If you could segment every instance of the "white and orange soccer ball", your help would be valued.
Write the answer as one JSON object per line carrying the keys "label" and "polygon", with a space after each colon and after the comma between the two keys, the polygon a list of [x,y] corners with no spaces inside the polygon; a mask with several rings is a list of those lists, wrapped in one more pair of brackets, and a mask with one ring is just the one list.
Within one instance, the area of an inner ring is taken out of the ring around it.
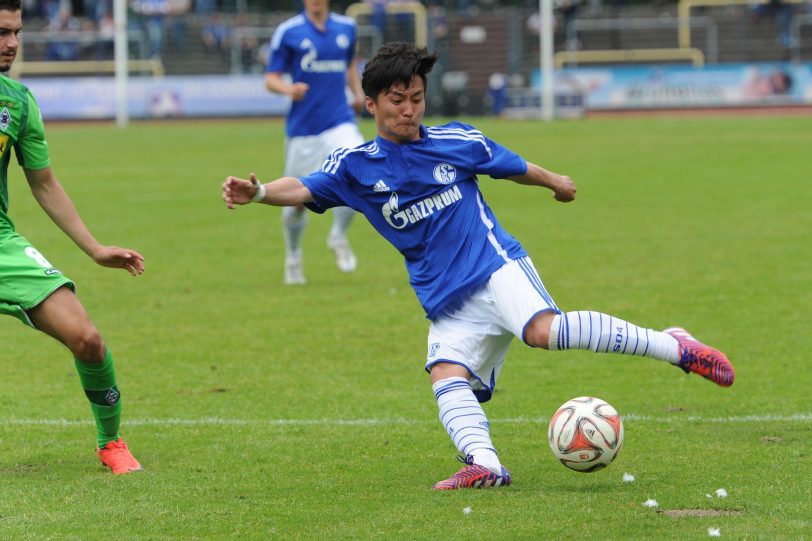
{"label": "white and orange soccer ball", "polygon": [[548,430],[549,442],[552,452],[559,461],[570,469],[581,472],[592,472],[605,468],[615,459],[623,443],[624,434],[622,421],[617,411],[607,402],[595,397],[578,397],[565,402],[555,413],[551,419]]}

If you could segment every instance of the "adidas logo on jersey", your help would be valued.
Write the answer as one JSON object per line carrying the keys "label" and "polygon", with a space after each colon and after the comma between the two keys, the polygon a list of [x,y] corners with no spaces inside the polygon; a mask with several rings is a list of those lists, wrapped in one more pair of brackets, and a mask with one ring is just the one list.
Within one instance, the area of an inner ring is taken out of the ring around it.
{"label": "adidas logo on jersey", "polygon": [[381,178],[373,187],[373,191],[376,192],[380,192],[391,191],[391,190],[385,182]]}

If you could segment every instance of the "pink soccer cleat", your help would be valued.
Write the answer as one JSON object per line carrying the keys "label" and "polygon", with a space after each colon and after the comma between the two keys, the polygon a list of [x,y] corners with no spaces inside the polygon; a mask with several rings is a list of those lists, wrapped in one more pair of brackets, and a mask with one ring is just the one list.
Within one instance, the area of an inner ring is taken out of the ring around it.
{"label": "pink soccer cleat", "polygon": [[722,352],[700,342],[684,329],[679,327],[672,327],[662,331],[672,336],[678,341],[681,358],[677,365],[687,373],[693,372],[724,387],[730,387],[734,381],[734,369],[726,355]]}
{"label": "pink soccer cleat", "polygon": [[454,490],[466,488],[484,488],[502,486],[507,486],[511,484],[511,477],[509,472],[503,465],[501,471],[501,475],[497,475],[488,469],[482,466],[472,463],[473,457],[468,456],[465,461],[466,465],[451,477],[435,484],[432,488],[434,490]]}

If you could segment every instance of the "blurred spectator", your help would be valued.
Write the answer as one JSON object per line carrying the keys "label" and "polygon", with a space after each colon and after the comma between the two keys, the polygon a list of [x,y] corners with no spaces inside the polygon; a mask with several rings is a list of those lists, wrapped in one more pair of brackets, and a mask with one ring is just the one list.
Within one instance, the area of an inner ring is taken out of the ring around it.
{"label": "blurred spectator", "polygon": [[[62,2],[59,0],[41,0],[42,4],[40,11],[45,19],[49,21],[49,22],[55,19],[58,15],[62,8]],[[72,10],[71,4],[67,2],[66,6]]]}
{"label": "blurred spectator", "polygon": [[22,11],[28,16],[32,17],[48,19],[45,13],[45,8],[44,1],[40,0],[22,0],[21,4],[22,6]]}
{"label": "blurred spectator", "polygon": [[169,23],[171,43],[175,51],[184,52],[187,42],[188,26],[187,15],[191,10],[192,4],[192,0],[169,0]]}
{"label": "blurred spectator", "polygon": [[143,27],[146,32],[149,45],[149,55],[153,58],[161,58],[163,50],[163,40],[165,19],[170,11],[170,5],[169,0],[134,0],[132,6],[134,12],[140,16]]}
{"label": "blurred spectator", "polygon": [[413,39],[413,34],[412,29],[414,25],[414,18],[409,12],[395,12],[391,18],[388,10],[388,6],[401,3],[421,3],[414,0],[363,0],[364,3],[371,5],[372,10],[371,17],[371,23],[379,32],[384,42],[402,40],[409,41]]}
{"label": "blurred spectator", "polygon": [[493,115],[498,117],[503,115],[508,99],[508,79],[506,75],[502,73],[492,73],[489,78],[488,99]]}
{"label": "blurred spectator", "polygon": [[[59,61],[70,60],[76,60],[79,58],[80,46],[79,40],[81,36],[81,25],[78,19],[74,17],[70,9],[67,7],[59,11],[55,17],[51,20],[47,28],[49,32],[58,33],[54,39],[49,41],[46,52],[46,59]],[[68,34],[74,33],[73,37]]]}
{"label": "blurred spectator", "polygon": [[232,42],[236,41],[239,48],[239,66],[238,71],[241,73],[263,73],[265,65],[267,61],[267,49],[261,59],[257,56],[259,51],[260,45],[258,40],[250,27],[250,21],[245,13],[239,13],[234,20],[234,27],[232,31]]}
{"label": "blurred spectator", "polygon": [[110,5],[100,17],[98,23],[99,40],[96,45],[95,57],[98,59],[112,59],[114,55],[115,26],[112,8]]}
{"label": "blurred spectator", "polygon": [[576,50],[580,48],[580,44],[577,38],[577,34],[574,24],[577,18],[581,3],[581,0],[555,0],[554,4],[556,9],[561,16],[563,20],[565,39],[565,48],[568,50]]}
{"label": "blurred spectator", "polygon": [[216,5],[216,0],[194,0],[195,13],[198,15],[208,15],[214,12]]}
{"label": "blurred spectator", "polygon": [[84,16],[87,18],[97,22],[102,18],[104,14],[108,9],[112,12],[112,0],[82,0],[82,4],[84,9]]}
{"label": "blurred spectator", "polygon": [[794,13],[794,8],[793,4],[780,0],[769,0],[768,3],[755,5],[752,10],[751,21],[756,24],[765,16],[774,16],[778,27],[778,41],[781,46],[788,49],[797,47],[798,45],[792,33],[792,21]]}
{"label": "blurred spectator", "polygon": [[215,52],[227,57],[230,55],[231,39],[231,30],[224,20],[220,13],[213,13],[209,18],[208,22],[202,27],[201,36],[203,41],[210,52]]}
{"label": "blurred spectator", "polygon": [[260,72],[264,74],[267,63],[268,63],[270,52],[270,41],[264,40],[256,50],[254,60],[260,67]]}
{"label": "blurred spectator", "polygon": [[386,35],[387,19],[386,8],[387,0],[364,0],[365,3],[370,5],[372,10],[371,17],[371,23],[380,33],[382,37]]}

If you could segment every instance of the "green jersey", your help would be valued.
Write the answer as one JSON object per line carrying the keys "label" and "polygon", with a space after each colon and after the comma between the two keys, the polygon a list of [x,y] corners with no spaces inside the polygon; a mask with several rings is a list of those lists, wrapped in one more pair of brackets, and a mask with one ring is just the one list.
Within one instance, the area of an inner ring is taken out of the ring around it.
{"label": "green jersey", "polygon": [[5,226],[13,228],[13,224],[8,215],[9,204],[7,183],[11,149],[13,147],[20,166],[27,169],[42,169],[51,165],[41,112],[30,90],[19,82],[4,76],[0,76],[0,161],[0,227]]}

